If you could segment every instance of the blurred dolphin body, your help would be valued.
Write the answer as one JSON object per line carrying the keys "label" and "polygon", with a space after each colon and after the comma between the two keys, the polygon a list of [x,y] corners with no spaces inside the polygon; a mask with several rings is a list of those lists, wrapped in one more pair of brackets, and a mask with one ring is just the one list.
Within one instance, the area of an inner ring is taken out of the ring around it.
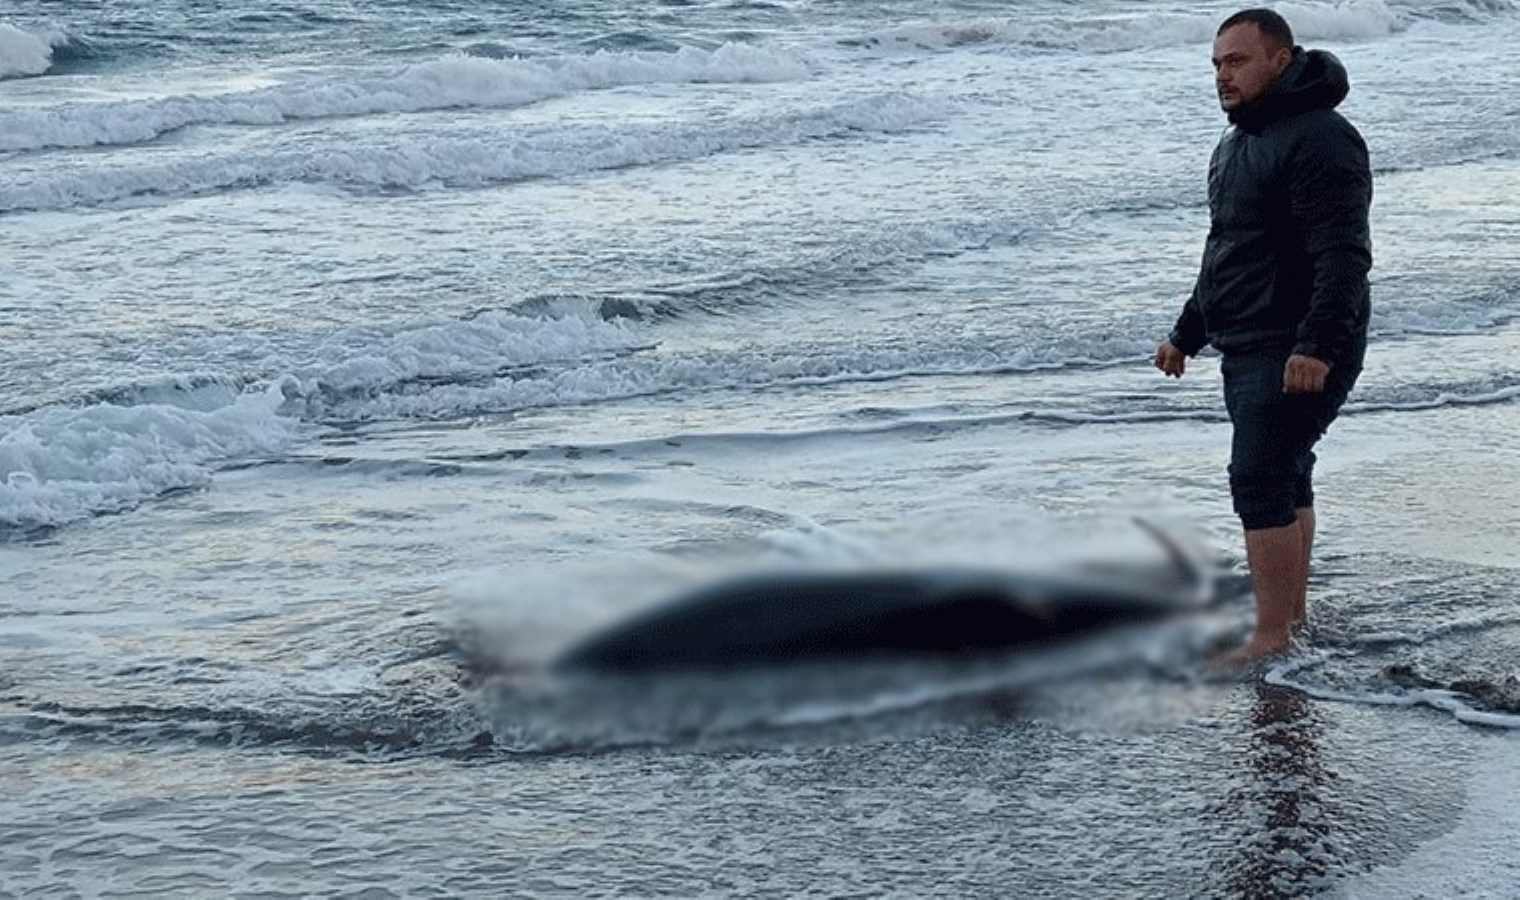
{"label": "blurred dolphin body", "polygon": [[556,663],[561,670],[637,673],[666,670],[716,670],[834,659],[988,654],[1073,639],[1126,624],[1140,623],[1207,608],[1220,599],[1220,581],[1179,545],[1158,530],[1142,523],[1166,551],[1154,563],[1120,562],[1056,573],[991,567],[955,566],[928,568],[771,572],[719,581],[593,635],[567,650]]}

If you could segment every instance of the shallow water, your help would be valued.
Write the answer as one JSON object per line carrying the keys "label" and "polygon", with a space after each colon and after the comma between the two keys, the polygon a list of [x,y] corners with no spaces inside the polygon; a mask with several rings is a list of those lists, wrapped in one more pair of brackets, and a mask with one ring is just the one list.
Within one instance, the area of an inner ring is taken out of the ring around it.
{"label": "shallow water", "polygon": [[1075,547],[1114,554],[1134,540],[1133,514],[1197,535],[1240,565],[1223,472],[1228,443],[1214,360],[1165,382],[1145,362],[1188,288],[1206,224],[1202,171],[1222,124],[1208,94],[1207,41],[1226,8],[1213,4],[578,4],[536,8],[307,3],[253,11],[116,7],[108,14],[22,1],[0,17],[0,569],[0,891],[22,893],[953,894],[1506,895],[1514,884],[1514,727],[1520,720],[1515,574],[1520,177],[1507,64],[1520,17],[1508,4],[1286,6],[1305,43],[1335,50],[1354,78],[1346,113],[1367,134],[1377,169],[1373,345],[1358,391],[1321,450],[1314,624],[1284,661],[1242,682],[1212,680],[1197,659],[1249,621],[1249,600],[1115,642],[1018,658],[632,683],[557,680],[538,667],[568,642],[734,560],[1021,564]]}

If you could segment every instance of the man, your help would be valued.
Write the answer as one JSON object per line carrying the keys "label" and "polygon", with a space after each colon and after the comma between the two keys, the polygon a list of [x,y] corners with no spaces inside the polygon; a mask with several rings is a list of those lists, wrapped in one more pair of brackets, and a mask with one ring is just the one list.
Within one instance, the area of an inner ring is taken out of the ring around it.
{"label": "man", "polygon": [[1209,171],[1210,228],[1196,285],[1168,339],[1159,346],[1153,363],[1166,375],[1181,378],[1188,358],[1210,343],[1221,353],[1225,400],[1233,428],[1229,479],[1234,508],[1242,523],[1257,605],[1255,629],[1248,641],[1225,660],[1240,666],[1287,649],[1293,627],[1305,621],[1309,562],[1315,527],[1312,484],[1313,447],[1336,415],[1361,371],[1369,313],[1370,239],[1368,221],[1372,184],[1366,146],[1356,129],[1334,110],[1350,90],[1345,70],[1332,54],[1296,48],[1289,24],[1272,10],[1249,9],[1231,16],[1220,26],[1212,49],[1218,95],[1231,124],[1214,152]]}

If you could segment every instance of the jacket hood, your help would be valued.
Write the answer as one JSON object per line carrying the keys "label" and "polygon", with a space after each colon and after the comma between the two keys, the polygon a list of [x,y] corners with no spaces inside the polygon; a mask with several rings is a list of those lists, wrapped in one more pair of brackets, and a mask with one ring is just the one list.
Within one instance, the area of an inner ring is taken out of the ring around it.
{"label": "jacket hood", "polygon": [[1294,47],[1292,60],[1269,92],[1253,103],[1230,113],[1229,120],[1246,131],[1257,132],[1279,119],[1317,109],[1335,109],[1349,93],[1349,79],[1344,65],[1330,52],[1321,50],[1305,50],[1301,47]]}

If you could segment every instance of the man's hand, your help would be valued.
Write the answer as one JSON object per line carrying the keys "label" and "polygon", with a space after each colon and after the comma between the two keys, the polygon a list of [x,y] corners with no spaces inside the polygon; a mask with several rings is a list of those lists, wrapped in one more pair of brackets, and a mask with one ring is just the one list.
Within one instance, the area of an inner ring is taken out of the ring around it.
{"label": "man's hand", "polygon": [[1331,367],[1328,363],[1311,356],[1295,354],[1289,357],[1285,366],[1283,381],[1283,389],[1285,393],[1319,393],[1324,390],[1327,376]]}
{"label": "man's hand", "polygon": [[1169,341],[1163,341],[1157,349],[1153,362],[1154,366],[1168,376],[1180,379],[1184,374],[1186,366],[1186,355]]}

